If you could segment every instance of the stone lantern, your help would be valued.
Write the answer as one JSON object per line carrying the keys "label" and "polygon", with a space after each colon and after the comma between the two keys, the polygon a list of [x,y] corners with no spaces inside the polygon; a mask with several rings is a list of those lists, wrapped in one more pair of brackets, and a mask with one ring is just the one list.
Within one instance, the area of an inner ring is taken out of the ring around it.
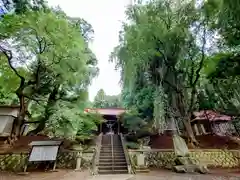
{"label": "stone lantern", "polygon": [[137,160],[136,167],[136,171],[139,172],[147,172],[149,171],[146,160],[146,150],[147,152],[150,148],[148,146],[144,146],[144,140],[140,140],[140,148],[137,154],[136,155],[136,162]]}
{"label": "stone lantern", "polygon": [[77,145],[76,144],[73,148],[76,152],[77,150],[76,159],[76,166],[75,171],[81,171],[81,165],[82,155],[83,149],[81,144]]}

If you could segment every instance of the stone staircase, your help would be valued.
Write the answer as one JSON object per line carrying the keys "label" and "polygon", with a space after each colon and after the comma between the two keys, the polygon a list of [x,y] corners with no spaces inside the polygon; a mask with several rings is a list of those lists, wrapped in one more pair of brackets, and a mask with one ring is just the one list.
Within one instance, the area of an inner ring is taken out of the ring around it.
{"label": "stone staircase", "polygon": [[102,138],[102,143],[100,152],[99,161],[98,173],[101,174],[128,174],[128,170],[127,161],[126,161],[124,152],[121,140],[119,135],[113,134],[109,135],[103,135]]}

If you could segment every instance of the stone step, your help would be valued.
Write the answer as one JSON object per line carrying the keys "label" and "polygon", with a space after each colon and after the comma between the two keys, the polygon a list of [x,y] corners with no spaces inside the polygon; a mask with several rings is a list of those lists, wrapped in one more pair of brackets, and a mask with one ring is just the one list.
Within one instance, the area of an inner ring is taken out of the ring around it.
{"label": "stone step", "polygon": [[[123,154],[114,154],[113,157],[114,159],[118,159],[123,157],[124,159],[125,157],[125,155]],[[100,154],[100,159],[103,158],[112,158],[112,155],[110,154]]]}
{"label": "stone step", "polygon": [[111,170],[99,170],[98,173],[101,174],[128,174],[128,170],[117,170],[111,171],[113,170],[109,171]]}
{"label": "stone step", "polygon": [[[106,159],[108,158],[100,158],[99,160],[99,164],[102,163],[112,163],[112,161],[113,163],[112,158]],[[116,163],[118,162],[122,162],[126,163],[126,162],[125,158],[120,158],[122,159],[114,159],[115,164]]]}
{"label": "stone step", "polygon": [[118,147],[116,148],[100,148],[102,149],[100,151],[104,150],[108,151],[117,150],[122,150],[123,152],[123,148],[122,147]]}
{"label": "stone step", "polygon": [[110,150],[101,150],[100,153],[103,153],[101,152],[106,153],[110,153],[111,155],[112,151],[114,154],[114,152],[119,153],[124,153],[124,151],[122,150],[112,150],[114,151]]}
{"label": "stone step", "polygon": [[[100,151],[100,152],[103,151],[108,151],[112,152],[112,149],[104,148],[103,147]],[[123,151],[123,149],[121,148],[114,148],[113,151]]]}
{"label": "stone step", "polygon": [[105,157],[100,157],[99,159],[99,163],[104,162],[110,162],[108,163],[117,162],[126,162],[126,161],[125,157],[119,157],[112,159],[112,157],[103,156]]}
{"label": "stone step", "polygon": [[126,156],[122,153],[113,153],[113,155],[110,153],[100,153],[100,157],[111,157],[112,159],[112,155],[114,157],[118,157],[116,158],[120,157],[124,157]]}
{"label": "stone step", "polygon": [[[125,157],[125,154],[123,153],[113,153],[113,156],[116,157],[123,157],[121,156]],[[112,157],[112,153],[100,153],[100,156],[105,156],[103,157],[107,156]]]}
{"label": "stone step", "polygon": [[[101,149],[112,149],[112,147],[110,146],[102,146]],[[121,146],[113,146],[113,149],[123,149],[123,147]]]}
{"label": "stone step", "polygon": [[122,146],[121,148],[112,148],[114,149],[110,148],[101,148],[100,152],[101,151],[113,151],[111,150],[116,151],[123,151],[123,150]]}
{"label": "stone step", "polygon": [[115,163],[113,164],[117,166],[122,165],[127,166],[127,165],[126,161],[119,161],[121,162],[117,161],[119,162],[113,161],[115,162],[110,161],[112,162],[100,162],[99,165],[102,166],[112,166],[112,163]]}
{"label": "stone step", "polygon": [[126,161],[125,157],[120,157],[112,159],[112,157],[108,157],[104,156],[106,157],[101,157],[99,158],[99,162],[114,162],[112,161],[117,162],[122,162]]}
{"label": "stone step", "polygon": [[123,159],[124,158],[120,159],[113,159],[115,160],[104,158],[106,159],[103,158],[101,159],[99,159],[99,164],[102,163],[111,163],[116,162],[114,163],[121,162],[126,162],[125,158]]}
{"label": "stone step", "polygon": [[[101,150],[103,148],[108,149],[112,149],[112,148],[111,144],[110,146],[108,145],[102,145]],[[122,145],[115,145],[117,146],[113,146],[113,149],[122,148],[123,148]]]}
{"label": "stone step", "polygon": [[111,153],[116,154],[124,154],[124,152],[122,151],[100,151],[100,154],[113,154]]}
{"label": "stone step", "polygon": [[99,166],[99,170],[127,170],[127,166]]}

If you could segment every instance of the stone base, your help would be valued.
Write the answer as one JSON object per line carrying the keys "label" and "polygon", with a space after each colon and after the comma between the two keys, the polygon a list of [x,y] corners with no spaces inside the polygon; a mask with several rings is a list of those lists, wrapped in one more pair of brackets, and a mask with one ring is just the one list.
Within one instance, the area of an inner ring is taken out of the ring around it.
{"label": "stone base", "polygon": [[189,157],[177,157],[175,161],[176,165],[176,166],[173,167],[173,169],[175,172],[182,173],[191,173],[196,172],[204,174],[208,172],[208,170],[206,166],[199,164],[195,163],[194,160]]}
{"label": "stone base", "polygon": [[24,175],[22,176],[27,175],[30,173],[28,172],[20,172],[16,174],[20,175]]}
{"label": "stone base", "polygon": [[203,174],[209,173],[208,172],[208,171],[207,167],[199,165],[178,165],[173,167],[174,172],[181,173],[190,173],[197,172]]}
{"label": "stone base", "polygon": [[143,167],[136,167],[136,173],[145,173],[151,171],[147,168],[149,167],[141,166]]}

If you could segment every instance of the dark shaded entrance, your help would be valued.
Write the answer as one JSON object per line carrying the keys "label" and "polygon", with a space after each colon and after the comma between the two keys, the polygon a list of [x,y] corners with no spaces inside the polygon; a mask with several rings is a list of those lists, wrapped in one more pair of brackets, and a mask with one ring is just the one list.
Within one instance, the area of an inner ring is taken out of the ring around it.
{"label": "dark shaded entrance", "polygon": [[103,115],[103,117],[105,120],[105,122],[101,124],[101,128],[103,129],[100,129],[103,134],[107,134],[107,133],[111,132],[115,134],[117,134],[120,132],[118,131],[119,123],[117,117],[114,115]]}
{"label": "dark shaded entrance", "polygon": [[104,120],[105,118],[105,122],[103,122],[103,123],[99,125],[99,133],[101,133],[106,134],[111,132],[115,134],[118,134],[122,132],[123,130],[123,126],[122,128],[121,123],[119,119],[114,115],[103,115]]}
{"label": "dark shaded entrance", "polygon": [[110,132],[114,133],[115,134],[123,133],[124,132],[124,128],[120,120],[123,113],[125,113],[125,109],[123,108],[88,108],[84,110],[87,113],[91,112],[96,113],[96,112],[100,114],[104,119],[105,121],[98,126],[98,133],[101,133],[106,134]]}

